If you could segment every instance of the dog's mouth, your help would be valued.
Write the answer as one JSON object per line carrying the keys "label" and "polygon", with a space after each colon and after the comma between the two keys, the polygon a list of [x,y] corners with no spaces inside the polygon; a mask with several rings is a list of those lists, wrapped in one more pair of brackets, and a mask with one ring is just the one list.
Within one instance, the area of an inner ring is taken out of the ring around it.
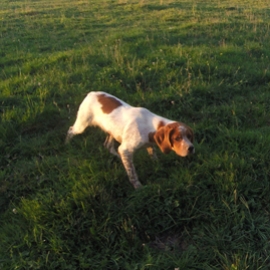
{"label": "dog's mouth", "polygon": [[180,156],[184,157],[188,155],[190,155],[195,153],[195,148],[193,144],[192,143],[188,143],[184,144],[182,142],[179,146],[179,144],[172,144],[172,150],[176,152],[176,154],[180,155]]}
{"label": "dog's mouth", "polygon": [[195,153],[195,148],[194,146],[190,146],[185,150],[181,149],[183,150],[178,149],[180,150],[175,149],[177,148],[172,148],[172,150],[174,150],[176,154],[182,157],[184,157],[189,156]]}

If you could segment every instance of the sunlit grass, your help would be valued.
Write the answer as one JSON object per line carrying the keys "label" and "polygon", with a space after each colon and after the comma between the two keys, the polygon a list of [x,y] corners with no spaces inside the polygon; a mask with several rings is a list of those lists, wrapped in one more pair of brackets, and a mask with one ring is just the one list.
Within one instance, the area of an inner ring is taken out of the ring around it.
{"label": "sunlit grass", "polygon": [[[151,0],[83,1],[5,1],[1,2],[0,19],[0,152],[0,269],[249,269],[269,269],[269,251],[269,142],[270,94],[269,90],[270,24],[269,4],[265,1],[173,1]],[[103,149],[104,133],[93,127],[75,138],[69,146],[64,144],[65,134],[75,118],[78,107],[86,93],[93,90],[107,91],[135,106],[143,106],[158,114],[188,123],[195,131],[196,155],[182,160],[174,154],[162,155],[159,151],[157,163],[151,160],[143,149],[135,155],[135,163],[143,188],[135,192],[129,183],[121,162]]]}

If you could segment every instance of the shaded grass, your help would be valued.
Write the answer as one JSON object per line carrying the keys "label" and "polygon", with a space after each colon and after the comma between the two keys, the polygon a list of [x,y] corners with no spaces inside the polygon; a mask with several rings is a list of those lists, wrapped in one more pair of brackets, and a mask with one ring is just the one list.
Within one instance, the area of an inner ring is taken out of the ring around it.
{"label": "shaded grass", "polygon": [[[105,1],[37,1],[3,1],[1,10],[0,59],[0,110],[1,116],[0,135],[0,224],[1,228],[0,265],[3,269],[259,269],[269,269],[269,100],[269,8],[265,1],[167,1]],[[131,187],[121,163],[102,148],[104,133],[94,128],[75,138],[69,146],[64,145],[65,133],[74,120],[78,106],[85,94],[92,90],[103,90],[116,95],[136,106],[144,106],[161,115],[188,123],[194,129],[196,136],[196,155],[182,160],[173,155],[160,155],[157,163],[151,161],[143,149],[136,154],[135,164],[144,187],[136,193]]]}

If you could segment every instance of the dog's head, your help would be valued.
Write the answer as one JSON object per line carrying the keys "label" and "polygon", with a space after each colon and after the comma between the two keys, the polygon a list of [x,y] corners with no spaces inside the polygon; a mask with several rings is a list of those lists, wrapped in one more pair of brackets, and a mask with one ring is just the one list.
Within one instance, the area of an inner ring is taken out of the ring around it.
{"label": "dog's head", "polygon": [[168,153],[173,150],[177,155],[184,157],[190,154],[191,154],[195,153],[195,149],[193,144],[194,136],[192,129],[188,126],[182,123],[178,122],[175,122],[168,124],[161,127],[156,131],[154,135],[154,139],[157,144],[163,153]]}

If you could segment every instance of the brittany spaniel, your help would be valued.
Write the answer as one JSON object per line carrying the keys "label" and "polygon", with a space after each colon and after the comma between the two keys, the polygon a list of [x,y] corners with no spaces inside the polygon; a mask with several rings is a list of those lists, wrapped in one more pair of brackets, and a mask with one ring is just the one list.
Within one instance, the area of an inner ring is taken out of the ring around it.
{"label": "brittany spaniel", "polygon": [[[66,143],[75,135],[83,133],[88,126],[98,126],[108,134],[104,144],[112,154],[120,157],[125,168],[130,182],[136,189],[142,186],[138,178],[133,162],[133,155],[136,150],[142,147],[146,147],[147,151],[151,156],[155,157],[155,153],[153,147],[156,144],[162,152],[167,154],[172,150],[178,155],[184,157],[195,152],[193,141],[193,133],[192,129],[183,123],[174,121],[157,115],[144,108],[138,107],[133,107],[116,97],[104,92],[90,92],[85,98],[81,104],[77,113],[77,117],[74,125],[69,128],[67,135]],[[120,145],[116,151],[114,142],[118,142]]]}

